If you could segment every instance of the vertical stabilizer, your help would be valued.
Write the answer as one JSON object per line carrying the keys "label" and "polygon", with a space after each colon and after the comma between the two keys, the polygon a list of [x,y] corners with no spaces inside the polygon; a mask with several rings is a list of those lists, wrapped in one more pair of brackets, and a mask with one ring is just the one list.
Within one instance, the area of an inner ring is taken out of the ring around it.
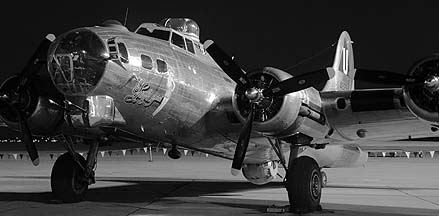
{"label": "vertical stabilizer", "polygon": [[343,31],[340,36],[338,42],[336,50],[334,62],[332,67],[327,68],[328,72],[335,75],[327,82],[323,90],[324,91],[339,91],[354,90],[354,78],[356,70],[354,67],[354,61],[352,43],[351,39],[347,31]]}

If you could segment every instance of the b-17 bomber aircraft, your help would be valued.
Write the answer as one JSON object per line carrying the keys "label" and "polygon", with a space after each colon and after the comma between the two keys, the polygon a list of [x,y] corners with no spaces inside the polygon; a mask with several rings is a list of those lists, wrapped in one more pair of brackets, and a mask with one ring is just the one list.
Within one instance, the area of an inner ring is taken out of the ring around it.
{"label": "b-17 bomber aircraft", "polygon": [[[66,153],[57,158],[52,170],[51,185],[54,196],[65,202],[77,202],[82,200],[89,185],[95,183],[95,170],[99,148],[125,149],[134,144],[140,147],[149,142],[160,142],[172,145],[169,156],[175,159],[180,157],[179,146],[232,160],[231,171],[233,175],[241,173],[249,182],[260,185],[270,182],[277,176],[279,168],[287,171],[284,181],[292,211],[304,212],[319,210],[322,189],[322,168],[352,167],[363,166],[367,160],[367,149],[421,146],[437,149],[433,138],[439,127],[439,56],[433,55],[417,61],[406,75],[391,72],[362,69],[355,69],[352,42],[347,32],[342,32],[336,47],[335,58],[332,66],[294,77],[283,70],[272,67],[251,71],[244,70],[215,42],[207,39],[203,44],[199,39],[200,28],[195,21],[185,18],[167,18],[158,23],[143,23],[133,32],[114,20],[105,21],[102,25],[73,29],[57,37],[51,34],[46,36],[22,71],[4,81],[0,89],[0,117],[8,127],[21,132],[24,145],[34,165],[39,165],[39,156],[33,136],[56,136],[62,138]],[[354,90],[354,80],[382,83],[398,84],[399,88]],[[89,149],[86,158],[77,153],[78,144]]]}

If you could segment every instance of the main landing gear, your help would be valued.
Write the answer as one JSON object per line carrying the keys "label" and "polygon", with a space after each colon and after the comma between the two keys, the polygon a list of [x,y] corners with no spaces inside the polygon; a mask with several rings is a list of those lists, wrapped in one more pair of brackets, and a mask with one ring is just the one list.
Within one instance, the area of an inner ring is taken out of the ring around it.
{"label": "main landing gear", "polygon": [[321,194],[322,186],[322,179],[320,169],[314,159],[305,156],[297,158],[292,163],[288,170],[286,183],[285,183],[288,194],[290,205],[290,210],[293,212],[298,212],[302,213],[314,211],[322,209],[320,205]]}
{"label": "main landing gear", "polygon": [[60,156],[56,161],[52,169],[51,178],[51,188],[56,198],[66,203],[77,202],[81,201],[84,197],[84,195],[87,190],[89,185],[95,183],[95,174],[94,170],[97,161],[98,145],[99,145],[97,141],[89,143],[89,150],[87,156],[87,160],[79,154],[73,149],[73,140],[69,137],[65,137],[67,152]]}
{"label": "main landing gear", "polygon": [[[286,172],[285,186],[287,191],[290,205],[290,212],[303,213],[322,210],[320,203],[323,183],[322,173],[317,163],[313,158],[306,156],[298,157],[298,153],[299,147],[310,143],[310,138],[301,134],[293,136],[289,141],[290,145],[290,155]],[[275,153],[282,152],[280,149]]]}

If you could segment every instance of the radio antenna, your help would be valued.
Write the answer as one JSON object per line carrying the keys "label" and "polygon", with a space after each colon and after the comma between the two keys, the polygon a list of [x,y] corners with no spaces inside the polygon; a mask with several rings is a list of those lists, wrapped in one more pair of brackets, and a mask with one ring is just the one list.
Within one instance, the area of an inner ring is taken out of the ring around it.
{"label": "radio antenna", "polygon": [[126,28],[127,22],[128,17],[129,9],[127,6],[125,16],[124,25]]}

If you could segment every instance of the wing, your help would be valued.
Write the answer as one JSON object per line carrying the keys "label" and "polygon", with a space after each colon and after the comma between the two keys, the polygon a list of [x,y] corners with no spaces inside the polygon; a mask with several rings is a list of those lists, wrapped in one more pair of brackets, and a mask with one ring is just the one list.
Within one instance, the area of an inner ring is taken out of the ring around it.
{"label": "wing", "polygon": [[415,139],[413,140],[403,140],[387,141],[371,140],[356,142],[354,143],[360,145],[363,150],[368,151],[380,151],[389,152],[396,151],[394,152],[401,151],[407,152],[430,151],[439,151],[439,147],[438,142],[439,140],[433,138],[430,140]]}
{"label": "wing", "polygon": [[406,103],[410,98],[405,97],[403,90],[399,89],[385,89],[346,91],[332,92],[322,92],[321,95],[324,102],[324,110],[329,124],[334,131],[331,142],[342,144],[358,144],[363,150],[398,150],[400,151],[439,150],[439,145],[437,138],[437,125],[421,119],[413,113]]}
{"label": "wing", "polygon": [[376,90],[365,90],[326,92],[321,93],[325,113],[329,124],[335,133],[330,137],[341,140],[363,140],[368,139],[389,140],[406,139],[424,137],[437,136],[436,132],[437,125],[421,120],[411,112],[404,97],[402,89],[378,89]]}

